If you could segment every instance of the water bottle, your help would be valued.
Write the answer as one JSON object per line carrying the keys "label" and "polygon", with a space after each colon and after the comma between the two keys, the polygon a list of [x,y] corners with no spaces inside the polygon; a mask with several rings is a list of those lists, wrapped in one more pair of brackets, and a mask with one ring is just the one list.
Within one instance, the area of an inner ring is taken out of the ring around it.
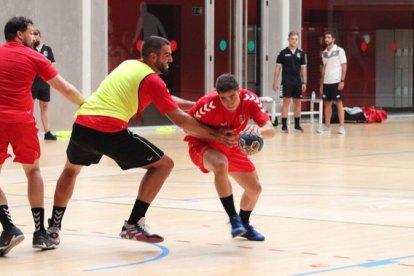
{"label": "water bottle", "polygon": [[312,91],[311,98],[312,102],[313,101],[317,98],[316,97],[315,91]]}

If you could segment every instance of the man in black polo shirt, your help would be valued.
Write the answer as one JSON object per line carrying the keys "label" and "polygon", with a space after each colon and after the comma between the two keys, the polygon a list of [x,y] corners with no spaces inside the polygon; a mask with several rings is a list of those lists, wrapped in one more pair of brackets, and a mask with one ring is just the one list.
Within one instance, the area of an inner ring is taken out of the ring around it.
{"label": "man in black polo shirt", "polygon": [[[306,90],[307,74],[305,53],[297,47],[299,36],[298,32],[290,32],[288,38],[289,46],[282,50],[278,55],[274,73],[274,76],[272,88],[276,92],[280,91],[283,96],[282,117],[282,131],[288,134],[287,120],[290,102],[292,97],[293,99],[294,108],[295,130],[303,133],[304,131],[300,125],[301,107],[301,94]],[[282,70],[282,78],[281,82],[282,88],[280,89],[279,81],[280,73]]]}
{"label": "man in black polo shirt", "polygon": [[[45,140],[57,140],[56,136],[51,132],[49,128],[49,124],[48,105],[50,101],[50,85],[42,80],[39,76],[36,76],[32,86],[32,96],[34,100],[38,98],[39,102],[41,119],[43,126],[45,132],[44,137]],[[33,47],[36,51],[42,54],[54,64],[56,63],[53,52],[50,46],[42,43],[41,38],[41,34],[39,30],[35,29],[32,33],[34,42]]]}

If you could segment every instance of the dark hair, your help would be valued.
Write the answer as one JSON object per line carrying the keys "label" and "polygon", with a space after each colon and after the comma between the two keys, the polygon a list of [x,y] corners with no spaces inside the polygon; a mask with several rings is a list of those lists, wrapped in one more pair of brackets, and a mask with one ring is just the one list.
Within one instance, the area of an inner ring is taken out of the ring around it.
{"label": "dark hair", "polygon": [[229,73],[226,73],[219,76],[216,81],[216,91],[220,93],[223,92],[227,92],[231,90],[237,90],[239,89],[239,85],[234,75],[233,75]]}
{"label": "dark hair", "polygon": [[41,35],[41,33],[39,29],[35,29],[34,28],[33,33],[39,33],[37,34]]}
{"label": "dark hair", "polygon": [[331,35],[332,38],[336,39],[336,33],[334,31],[330,30],[326,31],[325,30],[324,36],[329,35]]}
{"label": "dark hair", "polygon": [[162,46],[166,45],[170,45],[170,41],[165,38],[157,36],[150,36],[145,39],[142,45],[141,50],[141,54],[144,59],[148,57],[149,57],[150,53],[154,53],[158,54]]}
{"label": "dark hair", "polygon": [[29,25],[33,25],[33,21],[32,20],[22,16],[18,17],[12,17],[6,24],[4,28],[4,32],[5,38],[7,41],[15,39],[17,37],[17,33],[18,31],[25,32],[27,29]]}

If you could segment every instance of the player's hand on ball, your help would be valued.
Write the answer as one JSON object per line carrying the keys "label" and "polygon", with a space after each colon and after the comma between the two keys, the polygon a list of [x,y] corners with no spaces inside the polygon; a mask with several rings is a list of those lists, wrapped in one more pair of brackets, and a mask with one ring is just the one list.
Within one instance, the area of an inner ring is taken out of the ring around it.
{"label": "player's hand on ball", "polygon": [[248,133],[260,136],[261,138],[260,127],[255,124],[251,125],[247,125],[247,126],[243,132],[241,133]]}

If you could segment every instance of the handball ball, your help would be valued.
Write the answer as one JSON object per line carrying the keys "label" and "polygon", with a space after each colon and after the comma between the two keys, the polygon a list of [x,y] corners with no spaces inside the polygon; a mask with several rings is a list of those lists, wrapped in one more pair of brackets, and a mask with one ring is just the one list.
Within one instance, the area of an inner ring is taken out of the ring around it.
{"label": "handball ball", "polygon": [[261,151],[262,148],[264,143],[263,138],[256,134],[252,133],[248,133],[244,132],[245,133],[240,133],[238,141],[238,145],[241,151],[248,155],[252,155],[257,153]]}

